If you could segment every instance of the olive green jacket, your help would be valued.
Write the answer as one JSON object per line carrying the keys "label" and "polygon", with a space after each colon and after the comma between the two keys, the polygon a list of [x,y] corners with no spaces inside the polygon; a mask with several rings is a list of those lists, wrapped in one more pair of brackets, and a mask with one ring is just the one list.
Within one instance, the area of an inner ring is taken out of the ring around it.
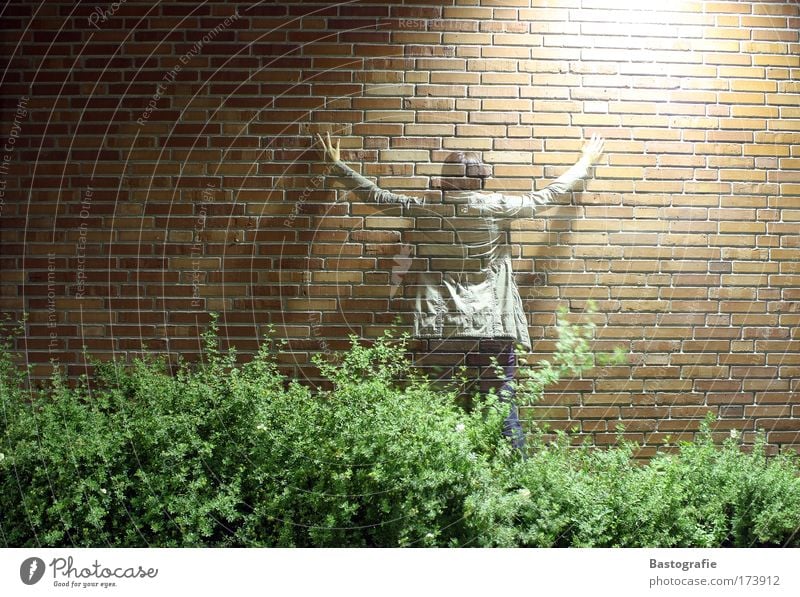
{"label": "olive green jacket", "polygon": [[[348,179],[356,190],[365,192],[369,200],[379,203],[399,204],[419,217],[428,217],[425,228],[414,231],[415,258],[428,260],[426,271],[415,278],[413,291],[406,284],[406,293],[416,297],[414,325],[414,332],[417,337],[443,338],[455,337],[513,339],[527,349],[531,348],[528,325],[512,270],[509,225],[514,219],[533,217],[539,209],[550,204],[555,197],[571,191],[580,179],[587,175],[590,163],[583,158],[559,178],[542,190],[523,194],[490,193],[471,191],[447,191],[445,200],[456,204],[455,217],[442,218],[441,212],[426,206],[423,199],[390,192],[382,189],[340,161],[334,162],[334,169],[339,176]],[[392,281],[401,280],[403,272],[393,272]],[[430,222],[441,222],[430,228]]]}

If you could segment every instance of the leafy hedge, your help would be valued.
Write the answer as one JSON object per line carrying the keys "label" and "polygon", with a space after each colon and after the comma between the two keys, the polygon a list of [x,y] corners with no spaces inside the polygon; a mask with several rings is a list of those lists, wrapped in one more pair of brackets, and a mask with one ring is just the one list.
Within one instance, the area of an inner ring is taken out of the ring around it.
{"label": "leafy hedge", "polygon": [[253,361],[238,366],[235,353],[219,353],[214,323],[205,335],[205,360],[198,366],[181,365],[173,375],[159,358],[141,359],[130,365],[98,362],[94,376],[70,388],[59,371],[40,389],[26,389],[26,375],[14,363],[7,340],[0,351],[0,543],[8,547],[49,546],[705,546],[800,545],[800,465],[791,455],[766,458],[762,439],[746,454],[732,437],[721,449],[712,443],[707,423],[698,442],[682,444],[679,454],[657,456],[645,467],[632,460],[633,445],[623,443],[606,451],[570,447],[567,435],[548,445],[533,435],[526,460],[510,447],[500,430],[508,408],[492,394],[476,398],[470,412],[456,406],[455,393],[436,389],[413,372],[405,358],[403,342],[385,336],[366,348],[355,341],[340,363],[316,362],[333,389],[318,392],[280,375],[273,355],[279,348],[266,340]]}

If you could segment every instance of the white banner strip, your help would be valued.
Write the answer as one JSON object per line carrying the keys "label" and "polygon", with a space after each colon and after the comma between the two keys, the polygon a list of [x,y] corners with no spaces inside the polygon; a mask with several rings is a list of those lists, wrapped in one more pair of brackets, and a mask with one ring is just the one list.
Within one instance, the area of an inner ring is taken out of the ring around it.
{"label": "white banner strip", "polygon": [[0,549],[0,596],[79,595],[137,596],[184,595],[195,589],[203,595],[290,595],[359,596],[428,595],[487,596],[505,594],[528,595],[589,595],[640,596],[698,595],[723,597],[741,595],[800,596],[800,551],[787,549],[336,549],[30,549]]}

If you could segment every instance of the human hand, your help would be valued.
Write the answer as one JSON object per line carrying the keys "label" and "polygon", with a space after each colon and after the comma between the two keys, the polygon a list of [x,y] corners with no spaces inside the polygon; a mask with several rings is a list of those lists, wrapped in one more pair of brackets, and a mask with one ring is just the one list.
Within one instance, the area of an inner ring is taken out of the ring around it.
{"label": "human hand", "polygon": [[333,145],[329,132],[326,133],[327,141],[317,132],[317,136],[319,141],[322,146],[323,153],[326,161],[340,161],[340,139],[338,139],[335,148]]}
{"label": "human hand", "polygon": [[605,140],[594,133],[590,140],[585,143],[582,149],[582,159],[588,161],[590,165],[596,163],[600,158],[602,154]]}

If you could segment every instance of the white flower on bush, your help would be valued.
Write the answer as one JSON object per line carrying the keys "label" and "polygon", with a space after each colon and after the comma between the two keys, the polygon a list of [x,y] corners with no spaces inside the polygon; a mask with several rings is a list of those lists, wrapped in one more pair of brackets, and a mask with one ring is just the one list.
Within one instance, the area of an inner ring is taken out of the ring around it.
{"label": "white flower on bush", "polygon": [[105,488],[101,488],[100,491],[103,494],[107,494],[107,490]]}
{"label": "white flower on bush", "polygon": [[523,498],[526,499],[530,498],[531,494],[530,490],[527,488],[522,488],[518,490],[518,494]]}
{"label": "white flower on bush", "polygon": [[738,430],[736,429],[731,429],[730,432],[730,437],[735,440],[738,439],[739,435]]}
{"label": "white flower on bush", "polygon": [[258,424],[256,428],[258,431],[262,431],[263,432],[267,430],[266,426],[262,424]]}
{"label": "white flower on bush", "polygon": [[429,533],[426,534],[425,538],[428,539],[432,539],[434,538],[434,534],[429,532]]}
{"label": "white flower on bush", "polygon": [[455,431],[458,432],[463,432],[465,429],[465,425],[462,423],[460,423],[455,426]]}
{"label": "white flower on bush", "polygon": [[477,456],[474,452],[470,452],[467,456],[467,458],[468,460],[473,462],[477,460]]}

